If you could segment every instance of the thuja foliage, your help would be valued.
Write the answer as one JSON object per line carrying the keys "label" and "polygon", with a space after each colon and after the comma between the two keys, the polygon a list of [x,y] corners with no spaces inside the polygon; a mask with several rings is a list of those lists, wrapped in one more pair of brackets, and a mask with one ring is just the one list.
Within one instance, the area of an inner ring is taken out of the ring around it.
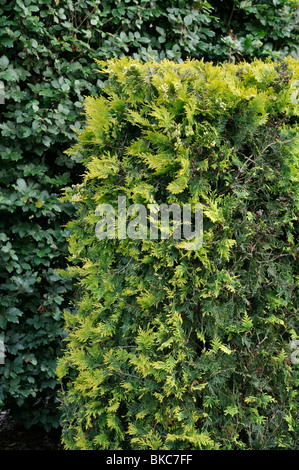
{"label": "thuja foliage", "polygon": [[62,332],[62,312],[72,291],[72,286],[57,275],[56,268],[65,266],[66,233],[64,226],[73,211],[69,205],[58,200],[61,188],[68,184],[76,183],[82,171],[75,160],[67,159],[63,153],[81,127],[81,114],[84,95],[97,95],[104,84],[95,70],[94,57],[104,59],[126,55],[145,60],[150,56],[160,59],[166,58],[180,61],[188,57],[207,58],[217,61],[270,56],[279,59],[291,52],[297,42],[296,1],[290,0],[232,2],[228,1],[154,0],[81,0],[8,0],[0,2],[0,79],[5,88],[5,104],[0,104],[0,155],[1,161],[0,176],[0,260],[0,334],[5,334],[6,364],[0,367],[0,406],[8,409],[27,425],[41,423],[47,426],[58,423],[55,400],[56,381],[54,373],[56,358],[60,353]]}
{"label": "thuja foliage", "polygon": [[[69,155],[80,156],[85,167],[81,183],[65,189],[64,199],[77,205],[76,217],[69,223],[69,267],[63,274],[78,284],[78,298],[72,307],[77,313],[65,312],[66,346],[57,370],[62,389],[63,441],[67,449],[261,449],[298,448],[298,368],[290,359],[289,343],[298,337],[298,297],[296,289],[296,264],[298,249],[295,224],[298,208],[298,62],[289,58],[283,63],[255,61],[251,64],[213,66],[210,62],[192,60],[180,65],[169,61],[142,63],[125,58],[97,63],[107,80],[104,96],[87,98],[85,103],[86,123],[77,143],[68,151]],[[203,245],[197,250],[184,250],[181,240],[140,238],[98,239],[94,230],[101,217],[96,213],[99,204],[110,204],[118,211],[118,196],[125,196],[128,204],[203,204]]]}

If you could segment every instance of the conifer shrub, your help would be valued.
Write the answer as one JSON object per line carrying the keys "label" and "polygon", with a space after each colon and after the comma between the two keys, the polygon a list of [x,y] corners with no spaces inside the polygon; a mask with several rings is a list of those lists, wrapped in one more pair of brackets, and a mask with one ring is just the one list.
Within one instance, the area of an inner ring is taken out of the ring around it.
{"label": "conifer shrub", "polygon": [[[269,61],[216,66],[211,63],[193,60],[178,64],[168,61],[143,63],[123,58],[97,64],[107,78],[104,96],[87,98],[85,104],[86,122],[78,141],[68,152],[70,156],[80,156],[85,167],[81,183],[65,189],[63,198],[76,205],[76,216],[69,224],[69,263],[64,275],[78,284],[78,296],[70,311],[65,311],[66,344],[56,372],[61,386],[63,441],[66,449],[185,449],[298,449],[298,367],[290,356],[290,342],[298,339],[298,298],[296,288],[296,260],[298,253],[296,238],[296,220],[298,208],[298,62],[289,58],[279,64]],[[136,224],[136,237],[99,238],[95,228],[101,219],[97,207],[108,203],[117,211],[120,196],[126,196],[126,205],[139,204],[147,208],[152,204],[201,204],[203,208],[203,244],[195,249],[186,251],[183,241],[172,237],[151,239],[148,232],[142,238]]]}

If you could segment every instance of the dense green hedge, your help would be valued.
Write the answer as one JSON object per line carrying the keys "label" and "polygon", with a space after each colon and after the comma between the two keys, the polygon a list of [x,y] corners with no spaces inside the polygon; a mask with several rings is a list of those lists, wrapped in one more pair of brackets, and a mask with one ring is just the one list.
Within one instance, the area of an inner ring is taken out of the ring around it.
{"label": "dense green hedge", "polygon": [[[73,212],[71,205],[58,201],[61,188],[68,184],[76,183],[82,171],[76,159],[67,159],[63,152],[81,129],[81,114],[84,95],[98,95],[103,84],[92,59],[96,57],[102,59],[124,55],[137,55],[144,60],[149,54],[160,59],[165,57],[179,61],[189,56],[221,60],[270,56],[278,59],[291,51],[292,44],[296,43],[295,1],[258,2],[190,1],[185,0],[165,1],[109,1],[89,0],[77,2],[73,0],[8,0],[0,4],[0,80],[5,84],[5,104],[0,104],[1,159],[0,206],[1,213],[0,226],[0,297],[0,333],[4,332],[7,357],[5,367],[1,366],[0,406],[9,408],[26,424],[43,423],[47,426],[58,423],[54,400],[56,385],[54,370],[61,346],[63,308],[68,306],[68,298],[73,295],[71,284],[60,278],[55,271],[57,267],[64,267],[67,250],[65,239],[67,232],[63,226]],[[228,37],[231,27],[238,39]]]}
{"label": "dense green hedge", "polygon": [[[251,64],[217,66],[201,61],[187,61],[183,65],[167,61],[142,63],[125,58],[98,64],[103,73],[108,75],[105,97],[86,99],[86,124],[77,144],[68,153],[80,157],[86,169],[81,183],[65,190],[65,200],[77,204],[76,217],[69,224],[70,261],[65,276],[78,282],[79,296],[75,304],[76,314],[66,313],[67,344],[57,370],[62,387],[63,441],[68,449],[298,449],[298,367],[290,361],[289,345],[298,335],[298,292],[295,287],[298,264],[298,229],[295,224],[298,212],[298,62],[291,58],[282,63],[255,61]],[[146,238],[98,239],[99,204],[110,204],[118,213],[118,196],[126,196],[128,204],[172,204],[199,203],[203,205],[203,246],[195,250],[186,250],[174,238],[151,240],[147,231]]]}

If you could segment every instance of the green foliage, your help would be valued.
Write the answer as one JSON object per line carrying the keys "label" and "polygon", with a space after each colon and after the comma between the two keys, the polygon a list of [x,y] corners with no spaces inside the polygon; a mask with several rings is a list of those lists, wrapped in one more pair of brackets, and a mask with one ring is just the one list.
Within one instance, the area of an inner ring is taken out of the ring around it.
{"label": "green foliage", "polygon": [[277,60],[288,54],[294,50],[294,46],[298,46],[298,2],[294,1],[274,0],[270,1],[264,0],[240,0],[242,1],[224,0],[212,1],[210,2],[214,9],[215,14],[219,19],[215,26],[215,37],[218,39],[215,41],[213,54],[217,60],[223,60],[223,58],[240,61],[242,59],[249,60],[252,56],[260,58],[270,57]]}
{"label": "green foliage", "polygon": [[[295,224],[298,212],[298,62],[291,58],[280,64],[270,61],[216,66],[195,59],[179,65],[169,61],[143,63],[124,58],[97,63],[102,73],[108,76],[104,97],[88,97],[85,104],[86,122],[78,141],[68,153],[71,157],[79,154],[86,169],[81,183],[65,189],[64,200],[77,203],[76,217],[68,224],[70,255],[65,277],[76,280],[80,294],[73,306],[77,313],[65,312],[65,325],[68,335],[64,353],[56,371],[62,386],[63,440],[67,449],[228,449],[298,449],[298,367],[289,360],[288,345],[298,334],[298,294],[297,289],[298,231]],[[127,196],[127,204],[202,203],[204,210],[202,248],[185,251],[175,239],[97,239],[94,229],[100,218],[95,213],[99,204],[109,203],[117,210],[118,196]]]}
{"label": "green foliage", "polygon": [[[235,52],[226,42],[232,4],[220,1],[216,2],[180,0],[156,1],[149,0],[133,1],[65,0],[8,0],[0,4],[0,79],[5,85],[5,104],[0,104],[1,115],[0,122],[1,140],[0,144],[1,166],[0,204],[1,210],[0,230],[1,260],[0,275],[1,292],[0,329],[4,332],[7,356],[5,366],[1,366],[0,405],[10,409],[26,424],[42,423],[46,426],[58,424],[55,400],[56,381],[54,371],[57,357],[61,348],[62,328],[62,311],[73,294],[71,284],[57,275],[56,268],[65,266],[65,256],[67,252],[65,224],[74,210],[69,204],[58,200],[61,188],[68,184],[76,184],[83,170],[76,159],[67,159],[63,152],[81,131],[82,105],[85,95],[97,95],[103,86],[102,76],[97,73],[94,58],[102,59],[130,55],[144,60],[151,56],[179,61],[189,56],[217,60],[233,59]],[[296,40],[294,14],[296,4],[292,1],[276,2],[271,6],[253,7],[243,2],[234,8],[231,24],[241,43],[237,53],[250,58],[267,54],[277,57],[287,54]],[[151,167],[163,170],[160,158],[152,156]],[[185,179],[183,175],[173,183],[179,190]],[[261,37],[261,23],[266,34]],[[275,27],[275,36],[270,33]]]}

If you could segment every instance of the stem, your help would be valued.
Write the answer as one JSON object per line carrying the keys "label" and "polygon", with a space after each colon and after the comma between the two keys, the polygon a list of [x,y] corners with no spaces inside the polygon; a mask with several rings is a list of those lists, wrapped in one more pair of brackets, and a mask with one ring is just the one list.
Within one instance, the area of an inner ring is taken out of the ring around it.
{"label": "stem", "polygon": [[231,25],[231,21],[235,10],[235,6],[236,6],[234,2],[233,7],[234,8],[232,8],[228,22],[227,31],[228,31],[232,28],[230,27]]}

